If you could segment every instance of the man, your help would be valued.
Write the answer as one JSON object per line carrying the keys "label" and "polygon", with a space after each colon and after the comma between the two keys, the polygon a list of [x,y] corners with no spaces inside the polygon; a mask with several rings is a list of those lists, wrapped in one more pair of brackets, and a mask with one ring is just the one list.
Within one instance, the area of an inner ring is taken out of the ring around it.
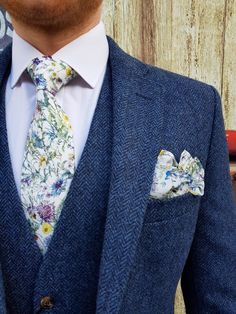
{"label": "man", "polygon": [[37,0],[0,0],[0,5],[10,13],[14,27],[13,46],[8,46],[1,55],[0,70],[0,141],[1,145],[0,182],[1,203],[0,212],[0,256],[1,268],[0,303],[1,313],[83,313],[116,314],[173,313],[175,290],[181,276],[187,313],[236,314],[236,212],[229,172],[229,164],[220,97],[214,87],[143,63],[128,55],[105,33],[101,18],[102,0]]}

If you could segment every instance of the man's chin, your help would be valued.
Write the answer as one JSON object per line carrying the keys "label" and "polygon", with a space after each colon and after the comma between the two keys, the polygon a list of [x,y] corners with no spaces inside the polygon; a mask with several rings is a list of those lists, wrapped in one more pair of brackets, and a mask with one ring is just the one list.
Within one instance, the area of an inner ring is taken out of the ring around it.
{"label": "man's chin", "polygon": [[7,9],[8,12],[12,18],[13,24],[14,26],[14,20],[18,23],[26,25],[29,27],[35,27],[45,29],[49,29],[53,30],[55,28],[59,29],[63,29],[65,26],[69,27],[72,23],[76,22],[78,23],[79,21],[78,16],[76,20],[73,15],[69,16],[70,15],[64,16],[66,15],[62,12],[58,11],[48,11],[45,13],[40,10],[29,9],[27,10],[22,9],[16,10],[15,10],[15,8],[11,8],[11,7]]}
{"label": "man's chin", "polygon": [[59,27],[62,22],[69,23],[76,11],[72,3],[60,2],[60,5],[55,5],[59,2],[54,0],[55,1],[48,0],[47,2],[43,0],[36,1],[34,0],[8,0],[0,0],[0,4],[10,15],[14,19],[18,22],[30,25],[30,26],[51,27],[55,26]]}
{"label": "man's chin", "polygon": [[100,6],[103,0],[62,0],[64,1],[56,0],[0,0],[0,6],[6,9],[14,21],[26,25],[29,27],[35,27],[53,31],[57,30],[58,31],[62,29],[81,24],[82,25]]}

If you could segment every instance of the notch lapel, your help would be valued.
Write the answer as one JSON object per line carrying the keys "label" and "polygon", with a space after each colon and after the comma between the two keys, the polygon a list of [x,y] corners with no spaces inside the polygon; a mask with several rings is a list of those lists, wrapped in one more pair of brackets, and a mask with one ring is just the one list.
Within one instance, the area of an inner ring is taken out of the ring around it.
{"label": "notch lapel", "polygon": [[112,76],[113,100],[113,141],[112,172],[103,249],[100,268],[100,275],[97,300],[97,314],[114,314],[118,313],[134,257],[141,230],[155,167],[157,155],[162,148],[163,121],[162,116],[163,109],[162,100],[163,86],[156,82],[154,87],[153,80],[149,79],[148,67],[128,56],[120,49],[112,39],[108,37],[110,50],[110,57]]}

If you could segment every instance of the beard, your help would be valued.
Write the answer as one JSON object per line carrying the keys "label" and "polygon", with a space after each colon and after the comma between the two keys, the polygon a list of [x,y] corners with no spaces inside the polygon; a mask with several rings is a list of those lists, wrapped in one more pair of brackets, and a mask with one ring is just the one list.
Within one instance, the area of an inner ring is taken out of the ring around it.
{"label": "beard", "polygon": [[14,19],[30,27],[35,27],[51,31],[56,30],[58,31],[64,28],[82,24],[86,22],[89,18],[102,4],[103,0],[0,0],[0,6],[4,8],[10,15]]}

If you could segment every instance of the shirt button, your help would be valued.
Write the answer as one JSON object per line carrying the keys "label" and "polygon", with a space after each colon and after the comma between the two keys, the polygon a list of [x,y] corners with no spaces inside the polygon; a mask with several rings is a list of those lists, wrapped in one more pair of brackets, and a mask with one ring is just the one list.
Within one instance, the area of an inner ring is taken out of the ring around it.
{"label": "shirt button", "polygon": [[49,296],[45,296],[41,298],[41,303],[40,301],[41,309],[52,309],[54,305],[53,298]]}

